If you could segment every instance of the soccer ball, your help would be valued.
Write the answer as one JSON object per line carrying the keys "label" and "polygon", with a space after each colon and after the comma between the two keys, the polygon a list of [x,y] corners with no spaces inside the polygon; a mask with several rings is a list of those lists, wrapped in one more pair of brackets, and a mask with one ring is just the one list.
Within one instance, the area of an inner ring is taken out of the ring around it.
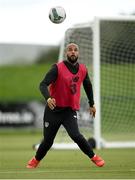
{"label": "soccer ball", "polygon": [[63,7],[57,6],[56,7],[52,7],[49,12],[49,18],[51,21],[52,22],[56,24],[60,24],[61,23],[65,20],[66,16],[66,13]]}

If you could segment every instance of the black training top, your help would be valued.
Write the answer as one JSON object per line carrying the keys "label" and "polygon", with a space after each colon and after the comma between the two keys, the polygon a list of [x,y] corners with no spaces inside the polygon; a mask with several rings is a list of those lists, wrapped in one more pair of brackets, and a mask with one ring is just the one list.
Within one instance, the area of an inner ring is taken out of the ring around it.
{"label": "black training top", "polygon": [[[58,74],[58,69],[56,64],[55,63],[52,67],[45,76],[45,77],[40,84],[40,90],[45,99],[47,100],[50,96],[48,89],[48,87],[51,83],[56,81]],[[87,73],[85,78],[83,82],[83,86],[84,88],[89,101],[89,105],[92,107],[94,105],[93,92],[92,86],[88,73]],[[79,68],[79,63],[77,63],[74,65],[73,65],[67,61],[63,61],[66,66],[70,71],[71,73],[76,74],[78,72]]]}

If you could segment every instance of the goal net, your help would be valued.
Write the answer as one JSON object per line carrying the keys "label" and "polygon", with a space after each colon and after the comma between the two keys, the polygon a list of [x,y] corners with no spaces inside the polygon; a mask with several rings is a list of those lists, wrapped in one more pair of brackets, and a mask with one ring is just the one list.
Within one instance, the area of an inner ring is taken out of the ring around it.
{"label": "goal net", "polygon": [[[80,55],[79,62],[85,63],[87,67],[89,72],[90,78],[94,86],[94,95],[95,103],[97,111],[96,117],[93,121],[89,116],[88,107],[88,102],[85,94],[82,90],[81,105],[81,109],[79,113],[79,119],[78,121],[80,130],[84,135],[87,139],[93,136],[96,141],[96,148],[107,147],[135,147],[135,129],[134,131],[135,123],[135,19],[132,17],[118,17],[116,18],[95,18],[92,24],[91,23],[85,24],[81,24],[73,27],[69,29],[65,32],[65,36],[60,52],[60,59],[65,59],[64,54],[65,47],[68,43],[73,42],[78,44],[80,48]],[[67,142],[67,144],[72,141],[65,141],[66,133],[62,135],[61,142]],[[61,133],[65,133],[64,129],[62,129]]]}
{"label": "goal net", "polygon": [[135,18],[131,17],[119,17],[115,18],[108,19],[102,18],[95,18],[94,33],[94,70],[95,92],[98,87],[98,91],[96,95],[96,100],[98,104],[98,110],[99,114],[97,117],[97,122],[96,127],[99,134],[97,134],[98,144],[99,147],[103,146],[106,147],[135,147],[135,129],[134,131],[135,123],[135,61]]}

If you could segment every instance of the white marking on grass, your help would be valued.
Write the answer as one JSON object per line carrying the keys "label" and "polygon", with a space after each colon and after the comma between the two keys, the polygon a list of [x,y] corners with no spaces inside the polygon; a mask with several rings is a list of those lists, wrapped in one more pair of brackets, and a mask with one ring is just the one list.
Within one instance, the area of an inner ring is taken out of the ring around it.
{"label": "white marking on grass", "polygon": [[130,171],[135,171],[135,169],[130,169]]}
{"label": "white marking on grass", "polygon": [[[62,170],[54,171],[56,170],[52,171],[53,170],[49,171],[45,170],[41,171],[42,170],[38,171],[36,170],[38,169],[29,169],[26,171],[6,171],[0,172],[1,174],[8,173],[8,174],[13,173],[11,174],[16,173],[20,173],[18,174],[23,173],[27,173],[25,174],[30,173],[59,173],[72,172],[78,172],[77,170]],[[79,170],[79,172],[84,172],[88,172],[90,170]]]}
{"label": "white marking on grass", "polygon": [[[125,173],[125,170],[110,170],[105,170],[101,168],[100,170],[95,170],[97,169],[93,170],[49,170],[51,171],[45,170],[39,170],[39,171],[36,169],[29,169],[25,171],[18,170],[8,171],[1,171],[0,174],[5,174],[9,173],[7,174],[12,174],[17,173],[15,174],[20,173],[18,174],[23,173],[21,174],[25,173],[23,174],[36,173],[70,173],[83,172],[81,173],[86,172],[122,172],[124,171]],[[131,170],[126,170],[127,171],[135,171],[135,169],[129,169]]]}

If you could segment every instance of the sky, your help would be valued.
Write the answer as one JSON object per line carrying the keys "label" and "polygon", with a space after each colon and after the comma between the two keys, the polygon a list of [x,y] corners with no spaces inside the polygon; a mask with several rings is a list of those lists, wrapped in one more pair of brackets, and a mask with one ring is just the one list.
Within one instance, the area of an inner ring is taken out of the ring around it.
{"label": "sky", "polygon": [[[112,17],[117,16],[121,14],[129,14],[135,11],[135,0],[0,0],[0,43],[17,43],[30,44],[53,45],[58,45],[62,40],[64,36],[65,31],[69,28],[76,24],[85,23],[93,21],[94,17],[98,16],[98,17],[102,16],[106,17],[110,16]],[[66,18],[64,22],[60,24],[54,24],[49,20],[48,16],[50,8],[56,6],[61,6],[65,9],[66,13]]]}

